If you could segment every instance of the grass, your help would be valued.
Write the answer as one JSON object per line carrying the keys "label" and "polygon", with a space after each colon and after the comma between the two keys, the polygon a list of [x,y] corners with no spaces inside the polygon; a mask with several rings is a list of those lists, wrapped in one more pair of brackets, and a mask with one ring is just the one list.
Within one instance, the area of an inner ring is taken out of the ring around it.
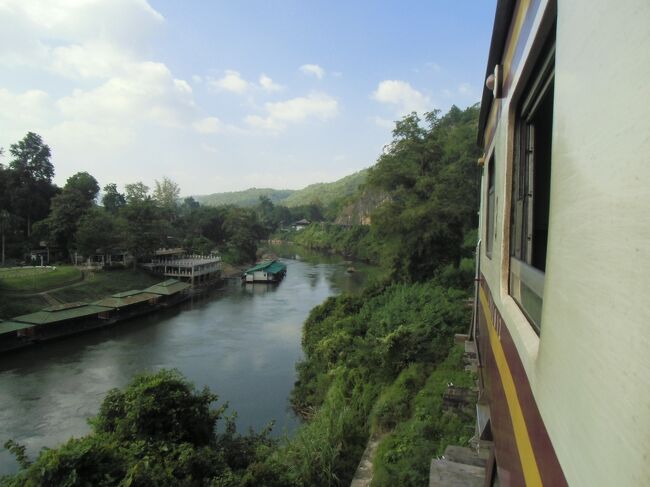
{"label": "grass", "polygon": [[47,301],[40,295],[31,296],[15,297],[8,298],[0,294],[0,319],[8,319],[37,311],[48,306]]}
{"label": "grass", "polygon": [[43,267],[29,268],[18,268],[0,269],[0,289],[9,294],[32,293],[36,293],[63,286],[79,281],[82,277],[81,271],[72,266],[61,266],[54,268]]}
{"label": "grass", "polygon": [[116,270],[96,272],[89,273],[83,283],[67,288],[55,291],[49,294],[58,300],[63,302],[88,301],[94,301],[118,292],[128,291],[134,289],[143,289],[164,280],[159,276],[153,276],[141,270],[136,270],[126,269],[124,270]]}

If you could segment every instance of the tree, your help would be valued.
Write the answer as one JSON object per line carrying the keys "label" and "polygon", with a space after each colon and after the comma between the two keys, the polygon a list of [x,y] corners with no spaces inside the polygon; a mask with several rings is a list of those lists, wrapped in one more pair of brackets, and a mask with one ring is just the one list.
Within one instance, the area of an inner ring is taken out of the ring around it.
{"label": "tree", "polygon": [[156,180],[153,194],[153,198],[161,208],[172,209],[176,207],[180,192],[180,188],[177,183],[166,177],[161,181]]}
{"label": "tree", "polygon": [[102,253],[108,253],[114,249],[119,245],[121,238],[114,216],[110,213],[94,207],[84,214],[79,221],[78,227],[74,239],[77,250],[85,256],[89,256],[97,252]]}
{"label": "tree", "polygon": [[11,145],[9,151],[13,158],[8,165],[14,179],[12,186],[12,205],[19,216],[23,218],[26,223],[26,231],[28,238],[31,234],[31,227],[33,222],[46,216],[50,200],[55,192],[51,181],[54,174],[54,168],[50,160],[51,154],[50,149],[43,141],[41,137],[30,131],[21,141]]}
{"label": "tree", "polygon": [[175,371],[163,370],[155,374],[136,376],[124,390],[114,389],[108,392],[101,405],[99,414],[90,421],[93,433],[78,439],[72,439],[55,449],[43,449],[35,461],[30,462],[22,445],[10,440],[5,445],[17,458],[22,468],[17,474],[1,478],[0,483],[5,487],[40,486],[122,485],[127,486],[220,486],[257,485],[244,480],[248,467],[260,463],[277,442],[269,438],[270,426],[259,433],[237,434],[233,416],[224,417],[228,405],[211,408],[218,397],[206,388],[199,390]]}
{"label": "tree", "polygon": [[76,191],[90,204],[96,200],[99,190],[99,186],[97,180],[87,172],[78,172],[67,179],[64,190],[69,191]]}
{"label": "tree", "polygon": [[126,201],[128,204],[132,203],[145,201],[147,199],[151,197],[148,194],[150,188],[141,182],[134,183],[125,185]]}
{"label": "tree", "polygon": [[111,183],[106,185],[103,189],[104,193],[102,199],[102,204],[109,213],[116,214],[120,208],[126,205],[126,199],[124,195],[120,193],[117,189],[117,184]]}
{"label": "tree", "polygon": [[229,207],[224,219],[223,228],[226,234],[228,252],[236,264],[255,261],[257,248],[257,242],[262,232],[258,222],[256,213],[250,209],[234,207]]}
{"label": "tree", "polygon": [[1,265],[5,265],[5,238],[6,232],[9,226],[10,220],[10,215],[8,211],[3,208],[0,212],[0,222],[1,244],[2,249],[1,252]]}
{"label": "tree", "polygon": [[137,259],[152,254],[155,249],[166,243],[166,238],[170,232],[169,223],[162,219],[159,210],[148,196],[141,200],[131,198],[131,200],[127,197],[128,204],[120,212],[122,219],[122,232],[124,235],[124,243],[127,250],[135,257],[134,264],[135,266]]}
{"label": "tree", "polygon": [[67,249],[72,258],[75,241],[74,237],[81,219],[93,206],[99,189],[98,184],[94,177],[84,171],[69,177],[61,193],[52,198],[50,215],[43,221],[47,227],[48,241],[63,249]]}
{"label": "tree", "polygon": [[51,181],[54,174],[54,168],[50,160],[51,154],[49,146],[45,144],[40,136],[32,132],[28,132],[22,140],[10,146],[10,154],[15,158],[10,162],[9,167],[32,181]]}

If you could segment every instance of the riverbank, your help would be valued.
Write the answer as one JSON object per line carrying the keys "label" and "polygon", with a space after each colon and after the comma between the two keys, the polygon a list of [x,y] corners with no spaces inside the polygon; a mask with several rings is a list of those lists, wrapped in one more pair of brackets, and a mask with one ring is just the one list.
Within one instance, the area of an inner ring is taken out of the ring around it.
{"label": "riverbank", "polygon": [[[27,288],[18,286],[0,288],[0,319],[8,319],[12,317],[35,312],[47,306],[55,304],[44,295],[51,296],[56,302],[65,303],[84,301],[94,301],[111,294],[131,289],[145,288],[155,284],[160,281],[160,277],[151,275],[138,269],[124,269],[105,271],[86,271],[82,282],[77,279],[82,272],[73,267],[65,267],[57,269],[73,269],[77,274],[73,282],[62,288],[66,281],[51,278],[35,287],[41,291],[35,295],[32,290],[34,287]],[[44,276],[39,274],[39,279]]]}
{"label": "riverbank", "polygon": [[[102,399],[111,388],[125,386],[136,374],[168,368],[177,369],[198,387],[209,386],[238,413],[236,421],[239,431],[247,431],[251,427],[259,431],[274,419],[273,436],[292,435],[300,422],[289,408],[288,397],[296,379],[295,363],[301,359],[301,328],[311,309],[344,289],[359,292],[364,283],[362,270],[353,276],[346,276],[344,265],[326,255],[321,262],[285,259],[289,271],[280,285],[261,285],[242,286],[237,282],[195,297],[178,307],[128,321],[112,327],[25,349],[19,353],[3,355],[0,361],[0,390],[7,392],[0,397],[0,421],[6,436],[26,445],[28,454],[33,460],[43,446],[56,447],[72,436],[81,437],[89,432],[87,419],[97,413]],[[0,448],[0,474],[14,472],[18,468],[10,454]]]}

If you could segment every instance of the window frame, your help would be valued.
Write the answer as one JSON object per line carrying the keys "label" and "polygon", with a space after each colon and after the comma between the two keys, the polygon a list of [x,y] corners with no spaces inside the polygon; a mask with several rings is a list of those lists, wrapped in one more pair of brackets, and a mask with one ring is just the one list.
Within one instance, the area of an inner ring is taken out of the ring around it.
{"label": "window frame", "polygon": [[485,246],[486,256],[492,260],[494,241],[496,238],[496,202],[495,161],[494,150],[488,159],[487,168],[487,187],[485,204],[486,206],[485,233]]}
{"label": "window frame", "polygon": [[[555,28],[553,27],[540,53],[520,95],[514,114],[513,158],[511,168],[509,250],[508,291],[524,314],[537,334],[541,331],[541,311],[543,303],[543,295],[548,236],[548,219],[550,204],[550,175],[552,168],[551,152],[552,148],[553,105],[555,78]],[[536,127],[544,127],[543,122],[537,125],[536,117],[545,115],[544,110],[548,110],[550,102],[550,125],[545,127],[547,131],[537,138]],[[536,164],[547,164],[542,170],[545,186],[539,191],[535,190],[536,176]],[[535,219],[536,203],[542,204],[541,211],[546,219],[544,228],[536,229]],[[540,259],[540,232],[545,230],[542,259]],[[546,155],[547,159],[535,160],[541,155]],[[538,145],[542,141],[547,141],[545,145]],[[539,260],[545,262],[540,266]],[[536,266],[532,260],[538,261]]]}

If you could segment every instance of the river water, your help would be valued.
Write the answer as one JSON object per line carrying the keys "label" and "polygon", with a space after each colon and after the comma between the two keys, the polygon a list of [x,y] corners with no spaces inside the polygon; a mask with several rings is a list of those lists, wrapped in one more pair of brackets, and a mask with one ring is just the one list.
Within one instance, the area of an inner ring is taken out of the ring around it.
{"label": "river water", "polygon": [[[360,291],[371,269],[355,263],[358,273],[346,273],[349,264],[336,257],[319,255],[289,247],[275,248],[288,268],[286,278],[278,285],[232,283],[174,309],[119,324],[111,329],[100,330],[44,344],[0,357],[0,447],[9,437],[25,445],[32,459],[43,446],[54,447],[70,437],[88,434],[87,418],[95,414],[108,389],[125,386],[134,374],[166,368],[176,368],[200,388],[206,385],[238,413],[238,426],[243,433],[250,427],[258,430],[275,419],[274,434],[290,434],[300,422],[289,409],[288,397],[296,377],[295,364],[301,357],[301,327],[311,309],[333,294]],[[11,455],[3,448],[0,452],[0,474],[14,472],[18,467]]]}

